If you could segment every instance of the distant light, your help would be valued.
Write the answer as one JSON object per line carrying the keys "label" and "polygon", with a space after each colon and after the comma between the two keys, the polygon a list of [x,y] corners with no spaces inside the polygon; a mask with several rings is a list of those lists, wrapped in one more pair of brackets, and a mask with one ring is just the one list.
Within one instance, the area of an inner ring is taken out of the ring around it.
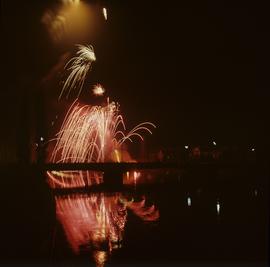
{"label": "distant light", "polygon": [[253,148],[250,150],[254,152],[255,150],[255,148]]}
{"label": "distant light", "polygon": [[134,185],[136,188],[137,184],[137,179],[139,175],[140,174],[136,171],[134,171]]}
{"label": "distant light", "polygon": [[40,141],[44,141],[44,138],[42,137],[40,137]]}
{"label": "distant light", "polygon": [[257,196],[258,194],[258,190],[254,190],[254,195]]}
{"label": "distant light", "polygon": [[103,86],[99,84],[98,84],[94,86],[93,90],[93,94],[97,96],[102,96],[105,92],[105,90]]}
{"label": "distant light", "polygon": [[120,163],[121,160],[120,159],[121,155],[120,157],[120,152],[116,149],[114,149],[114,151],[116,158],[116,162]]}
{"label": "distant light", "polygon": [[105,7],[102,9],[105,20],[107,20],[107,9]]}
{"label": "distant light", "polygon": [[213,145],[216,146],[217,145],[215,141],[213,141]]}
{"label": "distant light", "polygon": [[187,205],[190,206],[191,206],[191,198],[189,196],[187,199]]}
{"label": "distant light", "polygon": [[216,208],[217,214],[220,214],[220,205],[219,201],[217,201]]}
{"label": "distant light", "polygon": [[187,145],[185,145],[185,149],[188,149],[190,147]]}

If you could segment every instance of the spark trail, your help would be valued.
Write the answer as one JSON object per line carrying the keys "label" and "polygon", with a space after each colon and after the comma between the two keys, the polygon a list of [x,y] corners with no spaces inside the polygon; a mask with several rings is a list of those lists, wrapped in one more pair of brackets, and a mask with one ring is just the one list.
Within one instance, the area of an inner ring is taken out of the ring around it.
{"label": "spark trail", "polygon": [[81,45],[77,45],[78,48],[77,55],[69,60],[65,67],[70,72],[65,82],[64,83],[62,90],[59,96],[59,100],[61,99],[64,94],[66,94],[66,98],[68,98],[70,94],[70,92],[77,89],[78,90],[77,97],[79,97],[83,87],[87,73],[91,70],[92,64],[95,60],[96,62],[96,57],[94,51],[93,46],[89,45],[87,46]]}
{"label": "spark trail", "polygon": [[[152,134],[152,128],[156,128],[155,124],[148,122],[144,122],[139,124],[130,131],[126,133],[126,127],[122,116],[119,111],[119,107],[117,103],[109,102],[109,98],[106,105],[102,106],[81,105],[76,99],[70,107],[62,124],[60,131],[56,134],[56,138],[50,141],[56,141],[51,156],[50,161],[56,163],[80,163],[103,162],[120,162],[124,161],[128,162],[133,161],[121,146],[127,141],[132,141],[135,136],[143,141],[143,131]],[[80,171],[54,171],[47,172],[48,182],[52,188],[72,188],[90,186],[95,184],[99,184],[103,182],[103,176],[101,172],[91,171],[84,172]]]}
{"label": "spark trail", "polygon": [[120,162],[119,155],[122,144],[128,140],[132,142],[133,138],[136,137],[143,140],[142,132],[146,132],[152,134],[151,128],[157,128],[152,122],[144,122],[139,124],[130,131],[126,133],[126,127],[122,116],[119,112],[119,106],[114,102],[110,102],[108,100],[106,106],[99,106],[81,105],[75,100],[68,111],[60,130],[56,136],[56,143],[51,157],[51,161],[57,163],[77,163],[100,162]]}

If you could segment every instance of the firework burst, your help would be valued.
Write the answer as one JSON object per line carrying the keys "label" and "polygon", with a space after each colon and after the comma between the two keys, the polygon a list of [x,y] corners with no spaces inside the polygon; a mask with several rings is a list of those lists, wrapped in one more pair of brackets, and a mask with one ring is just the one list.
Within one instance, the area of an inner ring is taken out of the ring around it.
{"label": "firework burst", "polygon": [[128,140],[132,142],[133,137],[137,137],[143,140],[142,132],[147,132],[152,134],[151,128],[157,127],[153,123],[147,122],[140,123],[130,131],[126,133],[126,128],[123,118],[119,113],[119,106],[114,102],[109,102],[109,99],[105,106],[100,106],[80,105],[76,99],[68,111],[60,130],[56,136],[56,143],[51,158],[52,162],[61,163],[72,163],[116,161],[114,158],[119,152],[123,143]]}
{"label": "firework burst", "polygon": [[91,70],[92,64],[95,60],[96,62],[96,57],[94,51],[93,46],[90,45],[86,46],[81,45],[77,45],[78,48],[77,55],[69,60],[65,67],[70,72],[65,82],[64,83],[62,90],[59,96],[59,100],[61,99],[64,94],[66,94],[66,98],[68,98],[71,91],[78,89],[77,97],[79,96],[82,90],[87,73]]}
{"label": "firework burst", "polygon": [[93,89],[93,91],[92,89],[94,95],[97,96],[103,96],[105,92],[105,91],[104,87],[100,84],[96,84]]}

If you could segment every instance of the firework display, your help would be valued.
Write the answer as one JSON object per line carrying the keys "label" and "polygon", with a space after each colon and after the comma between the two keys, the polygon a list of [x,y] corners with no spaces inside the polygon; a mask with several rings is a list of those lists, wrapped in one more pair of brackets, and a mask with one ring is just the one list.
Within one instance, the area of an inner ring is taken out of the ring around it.
{"label": "firework display", "polygon": [[[67,62],[64,68],[67,75],[60,93],[58,100],[76,96],[75,100],[71,103],[59,130],[50,142],[52,149],[49,156],[49,161],[55,163],[71,163],[135,162],[129,155],[128,150],[124,145],[127,141],[132,142],[136,139],[143,141],[143,134],[148,133],[152,134],[152,130],[157,127],[152,122],[142,122],[130,130],[126,129],[125,123],[119,109],[119,104],[107,98],[107,101],[99,105],[83,104],[79,99],[84,86],[87,75],[91,69],[96,57],[93,46],[89,45],[78,45],[76,55]],[[57,219],[61,224],[65,233],[67,240],[75,254],[79,254],[84,249],[91,250],[97,266],[103,266],[110,252],[114,249],[121,247],[129,210],[144,221],[151,222],[159,219],[159,212],[154,205],[147,206],[144,196],[141,201],[128,200],[122,193],[107,194],[103,193],[98,193],[90,195],[78,193],[64,196],[55,195],[56,211]],[[84,188],[103,183],[104,172],[75,170],[69,171],[47,171],[47,181],[52,189],[79,188]],[[124,185],[136,185],[139,172],[135,171],[130,171],[125,180]],[[93,96],[100,100],[104,95],[106,90],[98,82],[92,89]],[[107,8],[102,8],[104,19],[107,20]]]}
{"label": "firework display", "polygon": [[[77,100],[74,101],[67,113],[60,130],[56,135],[56,138],[51,141],[55,143],[50,159],[53,163],[71,163],[116,162],[128,162],[132,161],[130,157],[127,157],[128,153],[122,149],[122,145],[127,141],[132,142],[135,136],[143,141],[142,133],[145,132],[152,134],[152,128],[156,128],[154,124],[149,122],[144,122],[139,124],[130,131],[126,132],[125,124],[122,116],[119,111],[118,105],[114,102],[110,102],[108,98],[106,105],[102,106],[81,105]],[[103,182],[103,177],[102,173],[93,171],[87,171],[86,175],[79,171],[63,171],[59,172],[53,171],[47,173],[49,183],[53,188],[80,187],[90,186],[94,184],[99,184]]]}
{"label": "firework display", "polygon": [[56,137],[56,143],[52,154],[51,161],[58,163],[74,163],[97,162],[120,162],[119,152],[123,143],[128,140],[132,142],[132,138],[137,137],[143,140],[142,132],[144,131],[152,133],[151,128],[155,128],[154,123],[146,122],[139,124],[130,131],[125,134],[125,129],[126,129],[123,118],[119,113],[118,105],[114,102],[109,102],[109,99],[105,106],[100,106],[80,105],[76,99],[71,106],[65,118],[61,128]]}

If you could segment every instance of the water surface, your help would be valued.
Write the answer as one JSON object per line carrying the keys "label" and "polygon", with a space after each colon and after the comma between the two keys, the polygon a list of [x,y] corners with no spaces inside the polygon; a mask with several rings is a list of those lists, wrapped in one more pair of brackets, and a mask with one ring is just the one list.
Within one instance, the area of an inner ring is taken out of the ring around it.
{"label": "water surface", "polygon": [[[14,171],[6,175],[11,182],[4,192],[7,214],[4,219],[3,261],[11,263],[34,263],[59,264],[71,263],[103,266],[122,263],[127,264],[202,264],[235,263],[266,264],[268,257],[268,202],[267,177],[263,171],[239,169],[225,169],[216,171],[191,169],[178,171],[166,170],[133,170],[123,175],[124,186],[117,190],[108,190],[95,180],[95,190],[90,188],[83,190],[62,193],[51,189],[46,173],[25,171],[19,174]],[[86,172],[81,172],[82,177],[87,176]]]}

